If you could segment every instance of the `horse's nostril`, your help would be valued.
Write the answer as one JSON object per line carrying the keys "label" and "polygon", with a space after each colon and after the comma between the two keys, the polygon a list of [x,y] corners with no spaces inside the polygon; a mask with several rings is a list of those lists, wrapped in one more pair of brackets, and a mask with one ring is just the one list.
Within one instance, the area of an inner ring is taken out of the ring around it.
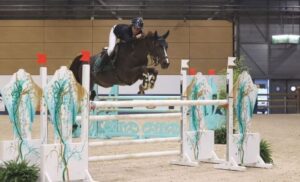
{"label": "horse's nostril", "polygon": [[164,63],[160,65],[162,66],[161,67],[164,69],[168,68],[168,67],[170,63]]}

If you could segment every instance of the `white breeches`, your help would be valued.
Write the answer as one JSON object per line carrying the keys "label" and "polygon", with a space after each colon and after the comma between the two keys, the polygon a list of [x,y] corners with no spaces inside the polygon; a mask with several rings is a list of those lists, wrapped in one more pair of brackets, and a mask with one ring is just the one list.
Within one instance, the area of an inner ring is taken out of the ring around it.
{"label": "white breeches", "polygon": [[111,29],[109,36],[109,43],[107,52],[109,56],[110,56],[113,51],[116,44],[117,38],[115,34],[114,33],[114,29],[116,25],[114,25]]}

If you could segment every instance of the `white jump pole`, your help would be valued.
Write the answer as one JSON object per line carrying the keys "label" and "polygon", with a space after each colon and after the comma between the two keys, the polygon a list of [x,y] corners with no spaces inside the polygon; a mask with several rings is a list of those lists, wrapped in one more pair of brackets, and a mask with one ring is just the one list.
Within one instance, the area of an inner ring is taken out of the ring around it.
{"label": "white jump pole", "polygon": [[231,148],[231,144],[233,132],[233,78],[233,70],[232,65],[228,65],[227,72],[227,82],[228,86],[227,90],[228,98],[228,117],[226,125],[227,133],[227,141],[229,141],[225,143],[227,143],[226,156],[226,161],[228,161],[230,160],[230,156],[232,156],[229,149]]}
{"label": "white jump pole", "polygon": [[[136,120],[140,120],[142,119],[143,121],[148,120],[159,119],[157,120],[165,121],[177,119],[178,121],[181,117],[181,113],[161,113],[157,114],[135,114],[117,115],[95,115],[89,116],[89,120],[91,121],[108,120],[130,120],[128,121]],[[81,120],[82,117],[78,116],[77,116],[76,120]]]}
{"label": "white jump pole", "polygon": [[82,149],[84,150],[83,152],[84,166],[86,177],[88,181],[94,181],[91,176],[88,169],[88,161],[89,163],[88,156],[88,149],[89,135],[88,131],[89,125],[89,115],[90,111],[89,102],[90,82],[90,65],[88,64],[83,64],[82,71],[82,85],[87,92],[86,99],[84,103],[83,101],[83,107],[81,117],[81,124],[82,128],[81,129],[82,131],[81,136],[81,140],[85,145],[86,146]]}
{"label": "white jump pole", "polygon": [[137,153],[127,154],[113,155],[101,156],[97,156],[89,157],[89,161],[109,161],[114,160],[131,159],[141,158],[150,157],[154,157],[176,155],[180,154],[180,151],[163,151],[159,152],[153,152]]}
{"label": "white jump pole", "polygon": [[185,90],[187,87],[187,71],[189,67],[189,61],[188,59],[184,59],[181,63],[181,78],[180,83],[181,103],[182,101],[181,107],[181,111],[182,115],[181,120],[181,130],[180,134],[181,138],[180,147],[180,157],[177,161],[173,161],[170,163],[175,165],[192,166],[198,166],[198,162],[193,161],[187,156],[184,148],[184,144],[187,140],[187,136],[186,132],[188,131],[188,127],[187,125],[188,121],[187,117],[188,111],[188,107],[186,106],[193,105],[204,105],[225,104],[228,102],[225,100],[218,100],[218,102],[213,102],[213,100],[207,101],[209,100],[203,101],[205,100],[187,100],[187,92],[186,94]]}
{"label": "white jump pole", "polygon": [[118,146],[123,145],[140,144],[154,143],[161,142],[177,142],[181,141],[180,137],[171,137],[169,138],[159,138],[147,139],[129,140],[110,141],[90,142],[89,145],[90,147],[101,146]]}
{"label": "white jump pole", "polygon": [[226,125],[227,134],[226,151],[226,160],[225,162],[220,164],[216,164],[215,167],[217,169],[225,169],[237,171],[245,171],[247,167],[242,166],[239,166],[233,158],[233,154],[231,150],[233,142],[233,67],[235,67],[235,62],[234,64],[235,57],[230,57],[228,59],[227,76],[227,80],[228,108],[228,117]]}
{"label": "white jump pole", "polygon": [[[41,123],[40,124],[40,128],[41,144],[47,144],[48,142],[48,128],[47,109],[45,100],[44,95],[41,100],[40,113],[40,119]],[[47,68],[45,67],[40,67],[40,72],[41,84],[42,92],[45,93],[45,91],[47,84]]]}
{"label": "white jump pole", "polygon": [[133,100],[131,101],[93,101],[92,100],[91,105],[98,108],[99,107],[103,108],[108,107],[143,107],[150,106],[148,107],[167,106],[182,106],[201,105],[225,105],[229,102],[226,100]]}

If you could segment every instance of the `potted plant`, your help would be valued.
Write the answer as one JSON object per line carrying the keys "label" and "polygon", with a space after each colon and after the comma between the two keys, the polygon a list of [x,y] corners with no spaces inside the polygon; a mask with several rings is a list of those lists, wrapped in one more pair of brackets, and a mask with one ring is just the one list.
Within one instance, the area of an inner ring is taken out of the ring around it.
{"label": "potted plant", "polygon": [[26,161],[25,160],[18,162],[14,160],[10,160],[12,161],[3,162],[5,163],[0,166],[0,181],[11,182],[35,182],[38,180],[39,174],[39,169],[37,166],[33,165],[31,165]]}

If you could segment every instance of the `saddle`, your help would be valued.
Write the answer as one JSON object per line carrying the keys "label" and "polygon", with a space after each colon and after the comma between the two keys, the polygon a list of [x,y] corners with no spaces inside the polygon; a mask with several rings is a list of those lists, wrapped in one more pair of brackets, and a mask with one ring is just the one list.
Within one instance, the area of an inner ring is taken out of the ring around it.
{"label": "saddle", "polygon": [[92,60],[94,59],[94,73],[104,72],[105,71],[109,71],[115,69],[115,63],[117,55],[117,44],[111,56],[108,56],[107,49],[105,46],[100,53],[96,55],[95,56]]}

